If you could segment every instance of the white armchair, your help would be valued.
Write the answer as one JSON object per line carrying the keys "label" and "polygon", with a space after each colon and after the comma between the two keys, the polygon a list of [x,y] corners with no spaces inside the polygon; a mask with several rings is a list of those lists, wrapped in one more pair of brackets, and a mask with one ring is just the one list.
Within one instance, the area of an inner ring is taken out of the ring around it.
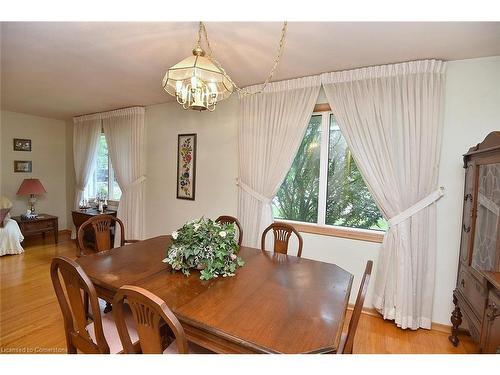
{"label": "white armchair", "polygon": [[20,243],[25,239],[24,238],[18,225],[15,220],[10,219],[9,211],[13,204],[5,197],[0,197],[0,225],[0,235],[0,256],[11,254],[20,254],[24,252],[24,250]]}

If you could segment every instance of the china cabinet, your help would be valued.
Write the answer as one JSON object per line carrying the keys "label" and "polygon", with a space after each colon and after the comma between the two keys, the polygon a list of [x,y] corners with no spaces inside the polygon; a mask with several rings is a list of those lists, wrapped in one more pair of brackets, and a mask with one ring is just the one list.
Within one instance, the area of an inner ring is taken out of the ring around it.
{"label": "china cabinet", "polygon": [[500,168],[500,132],[492,132],[480,143],[472,148],[464,155],[465,185],[463,203],[463,215],[461,231],[461,240],[457,282],[453,295],[454,309],[451,316],[452,330],[449,340],[456,346],[459,342],[458,334],[460,326],[465,323],[471,336],[479,345],[480,351],[484,353],[500,353]]}

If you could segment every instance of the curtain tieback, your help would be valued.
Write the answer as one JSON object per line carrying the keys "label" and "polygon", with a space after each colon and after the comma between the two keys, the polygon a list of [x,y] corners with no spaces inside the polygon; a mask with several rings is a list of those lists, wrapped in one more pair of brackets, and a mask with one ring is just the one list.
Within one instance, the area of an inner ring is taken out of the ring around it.
{"label": "curtain tieback", "polygon": [[139,185],[146,180],[146,177],[143,175],[142,175],[134,181],[126,186],[123,190],[123,192],[129,191],[132,188]]}
{"label": "curtain tieback", "polygon": [[85,186],[81,187],[83,186],[76,186],[77,191],[79,191],[84,192],[85,190]]}
{"label": "curtain tieback", "polygon": [[239,179],[237,179],[237,185],[241,188],[246,192],[258,200],[265,204],[267,204],[271,203],[272,199],[267,198],[256,191],[243,182]]}
{"label": "curtain tieback", "polygon": [[444,195],[444,187],[440,187],[439,189],[435,191],[416,203],[397,215],[388,220],[389,227],[392,227],[402,222],[411,217],[420,211],[433,203],[439,199]]}

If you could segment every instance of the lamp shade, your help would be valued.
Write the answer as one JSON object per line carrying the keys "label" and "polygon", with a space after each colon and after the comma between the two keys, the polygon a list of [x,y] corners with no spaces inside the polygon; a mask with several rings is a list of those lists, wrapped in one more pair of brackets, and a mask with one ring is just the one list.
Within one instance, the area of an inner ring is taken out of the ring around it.
{"label": "lamp shade", "polygon": [[39,179],[24,179],[17,192],[17,195],[32,195],[30,194],[39,195],[45,193],[46,193],[46,191]]}
{"label": "lamp shade", "polygon": [[222,71],[216,66],[209,59],[205,57],[205,52],[200,48],[193,50],[193,56],[188,57],[170,68],[167,72],[162,83],[164,90],[175,97],[179,94],[179,90],[184,86],[192,82],[192,77],[196,77],[198,81],[208,84],[212,92],[217,94],[217,99],[222,100],[228,98],[234,90],[232,83],[226,77]]}

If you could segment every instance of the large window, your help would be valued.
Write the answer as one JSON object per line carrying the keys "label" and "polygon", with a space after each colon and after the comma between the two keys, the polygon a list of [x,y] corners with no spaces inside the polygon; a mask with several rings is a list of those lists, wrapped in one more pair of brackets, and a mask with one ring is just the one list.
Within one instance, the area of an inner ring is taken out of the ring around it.
{"label": "large window", "polygon": [[299,149],[291,167],[273,202],[273,213],[275,218],[324,225],[379,230],[387,230],[387,224],[375,203],[355,163],[339,128],[331,112],[322,112],[312,116]]}
{"label": "large window", "polygon": [[91,198],[101,197],[110,200],[119,200],[121,196],[121,191],[116,180],[109,155],[105,135],[101,134],[99,138],[97,156],[95,165],[94,165],[92,174],[90,177],[84,193],[84,198],[90,199]]}

